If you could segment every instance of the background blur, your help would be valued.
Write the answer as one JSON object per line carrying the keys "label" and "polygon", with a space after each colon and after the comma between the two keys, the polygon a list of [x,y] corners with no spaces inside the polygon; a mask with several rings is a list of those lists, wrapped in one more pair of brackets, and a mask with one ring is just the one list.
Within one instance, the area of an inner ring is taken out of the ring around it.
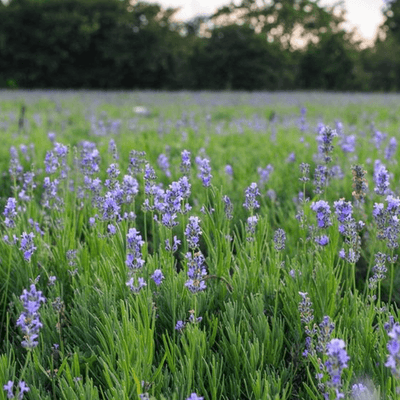
{"label": "background blur", "polygon": [[183,0],[165,0],[145,2],[127,0],[0,0],[0,88],[59,88],[209,90],[283,90],[310,89],[350,91],[400,91],[400,0],[348,0],[336,3],[330,0],[236,0],[230,3],[220,0],[212,2],[214,6],[209,9],[207,1]]}

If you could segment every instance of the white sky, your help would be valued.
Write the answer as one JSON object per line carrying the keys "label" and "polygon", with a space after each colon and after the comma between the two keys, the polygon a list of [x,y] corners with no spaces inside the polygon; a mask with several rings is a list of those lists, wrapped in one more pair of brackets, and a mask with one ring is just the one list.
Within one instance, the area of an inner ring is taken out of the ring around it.
{"label": "white sky", "polygon": [[[346,11],[347,9],[348,28],[356,27],[361,37],[367,42],[371,43],[375,36],[377,28],[383,21],[381,9],[385,0],[344,0]],[[161,4],[164,8],[169,7],[181,7],[181,11],[176,15],[181,20],[189,19],[199,14],[210,14],[223,5],[229,4],[230,0],[145,0],[148,2]],[[321,0],[320,5],[333,5],[337,0]]]}

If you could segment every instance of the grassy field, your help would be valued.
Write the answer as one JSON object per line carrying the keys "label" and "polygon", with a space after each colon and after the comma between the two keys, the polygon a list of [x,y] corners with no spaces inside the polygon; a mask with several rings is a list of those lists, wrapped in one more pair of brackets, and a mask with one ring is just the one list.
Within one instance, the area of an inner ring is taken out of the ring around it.
{"label": "grassy field", "polygon": [[0,385],[0,399],[155,399],[159,400],[320,399],[400,399],[400,332],[398,305],[400,301],[398,248],[400,237],[399,160],[400,96],[379,94],[253,93],[0,91],[0,196],[1,228],[0,251]]}

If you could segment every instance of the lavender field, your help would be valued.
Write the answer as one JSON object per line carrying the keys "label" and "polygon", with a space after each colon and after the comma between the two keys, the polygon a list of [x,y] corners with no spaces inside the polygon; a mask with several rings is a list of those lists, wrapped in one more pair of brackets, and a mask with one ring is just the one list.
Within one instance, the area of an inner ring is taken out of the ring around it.
{"label": "lavender field", "polygon": [[400,173],[398,144],[400,140],[400,95],[376,94],[281,93],[0,91],[0,221],[0,399],[136,399],[179,400],[400,399],[400,280],[398,255],[400,239]]}

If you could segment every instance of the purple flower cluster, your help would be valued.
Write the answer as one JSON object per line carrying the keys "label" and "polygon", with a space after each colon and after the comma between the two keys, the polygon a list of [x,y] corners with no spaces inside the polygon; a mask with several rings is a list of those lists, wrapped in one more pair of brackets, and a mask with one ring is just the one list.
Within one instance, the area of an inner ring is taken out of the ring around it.
{"label": "purple flower cluster", "polygon": [[174,236],[173,238],[173,242],[172,247],[170,241],[171,240],[167,239],[165,241],[165,249],[166,251],[170,251],[174,253],[175,252],[178,250],[178,246],[181,244],[181,240],[178,239],[177,236]]}
{"label": "purple flower cluster", "polygon": [[135,277],[131,276],[129,280],[126,282],[126,286],[128,286],[130,290],[134,293],[139,293],[141,289],[147,285],[143,277],[138,277],[137,280],[137,284],[135,284]]}
{"label": "purple flower cluster", "polygon": [[374,274],[369,280],[369,285],[370,289],[375,289],[378,282],[379,282],[384,279],[385,279],[386,275],[387,269],[385,265],[387,256],[383,253],[379,252],[375,255],[375,264],[372,270]]}
{"label": "purple flower cluster", "polygon": [[256,227],[258,223],[258,217],[255,215],[247,218],[246,229],[247,235],[248,233],[247,240],[247,241],[251,242],[254,241],[254,238]]}
{"label": "purple flower cluster", "polygon": [[42,302],[43,304],[46,300],[41,291],[37,291],[35,286],[33,283],[30,287],[30,291],[24,290],[20,298],[23,303],[24,310],[18,318],[16,325],[20,327],[24,335],[24,339],[21,344],[24,348],[31,349],[38,345],[38,334],[40,329],[43,326],[40,320],[39,309]]}
{"label": "purple flower cluster", "polygon": [[204,397],[201,397],[199,396],[195,393],[191,393],[191,395],[185,400],[204,400]]}
{"label": "purple flower cluster", "polygon": [[18,198],[22,201],[24,201],[29,202],[31,199],[31,195],[36,187],[36,182],[35,184],[34,179],[35,175],[34,172],[25,172],[23,176],[23,183],[21,191],[18,194]]}
{"label": "purple flower cluster", "polygon": [[15,198],[8,198],[3,214],[5,217],[5,223],[6,227],[10,228],[14,228],[15,226],[15,219],[17,215],[16,208],[16,202]]}
{"label": "purple flower cluster", "polygon": [[389,194],[389,173],[384,164],[381,163],[379,159],[375,161],[374,170],[374,174],[373,176],[375,184],[374,192],[379,195],[382,195]]}
{"label": "purple flower cluster", "polygon": [[184,233],[188,242],[188,245],[190,249],[194,250],[198,248],[199,247],[200,239],[200,235],[202,234],[200,226],[200,220],[199,218],[195,216],[191,216],[187,225],[186,229]]}
{"label": "purple flower cluster", "polygon": [[345,349],[345,342],[340,339],[333,339],[326,345],[327,349],[326,354],[328,357],[327,361],[325,362],[325,366],[331,378],[327,385],[335,389],[337,399],[344,398],[344,394],[340,392],[342,384],[341,380],[341,376],[343,369],[348,367],[347,363],[350,358],[347,353]]}
{"label": "purple flower cluster", "polygon": [[352,214],[353,212],[353,207],[351,202],[350,201],[346,202],[343,198],[338,201],[334,201],[334,205],[336,216],[340,224],[339,225],[339,232],[344,235],[346,228],[346,223],[353,220]]}
{"label": "purple flower cluster", "polygon": [[224,204],[224,211],[227,219],[229,220],[233,218],[233,205],[229,197],[225,195],[223,198]]}
{"label": "purple flower cluster", "polygon": [[125,283],[130,289],[133,293],[138,293],[143,287],[147,285],[143,277],[136,277],[136,273],[140,271],[143,266],[145,262],[142,258],[141,248],[144,243],[140,234],[135,228],[131,228],[126,236],[127,238],[127,246],[128,252],[126,260],[126,264],[129,269],[128,275],[130,279]]}
{"label": "purple flower cluster", "polygon": [[20,249],[23,253],[25,261],[30,261],[32,256],[34,252],[37,248],[34,244],[33,239],[35,236],[33,232],[31,232],[28,234],[24,231],[21,236],[20,243]]}
{"label": "purple flower cluster", "polygon": [[196,157],[196,163],[198,167],[199,171],[198,177],[202,180],[204,188],[205,187],[209,187],[211,184],[211,180],[212,176],[211,173],[210,160],[206,158]]}
{"label": "purple flower cluster", "polygon": [[318,352],[325,353],[327,344],[330,341],[331,335],[335,327],[335,326],[334,322],[332,322],[329,316],[324,316],[322,322],[319,324],[318,329],[317,338],[316,349]]}
{"label": "purple flower cluster", "polygon": [[280,228],[275,231],[273,240],[274,242],[274,246],[275,250],[280,251],[285,249],[286,238],[286,234],[284,230]]}
{"label": "purple flower cluster", "polygon": [[126,260],[126,264],[128,268],[133,270],[137,270],[142,268],[145,262],[142,258],[141,248],[145,242],[142,240],[142,236],[140,234],[135,228],[131,228],[126,236],[127,240],[127,246],[128,252]]}
{"label": "purple flower cluster", "polygon": [[334,137],[338,136],[335,130],[333,130],[328,126],[321,126],[318,133],[320,134],[317,136],[318,148],[319,152],[322,156],[325,163],[327,164],[332,160],[331,155],[331,154],[333,150],[333,145],[332,145]]}
{"label": "purple flower cluster", "polygon": [[302,175],[303,176],[298,179],[302,182],[305,183],[310,180],[309,177],[310,169],[310,165],[306,163],[301,163],[299,166],[300,171]]}
{"label": "purple flower cluster", "polygon": [[260,207],[260,205],[257,200],[256,197],[261,195],[258,188],[257,183],[254,182],[246,189],[245,194],[245,202],[243,205],[246,209],[252,212]]}
{"label": "purple flower cluster", "polygon": [[108,150],[111,155],[112,153],[112,156],[114,160],[118,160],[119,159],[117,147],[114,139],[112,137],[109,142],[109,145]]}
{"label": "purple flower cluster", "polygon": [[325,201],[324,200],[320,200],[311,204],[311,208],[316,214],[318,228],[323,229],[327,228],[332,225],[332,223],[330,217],[331,212],[329,204]]}
{"label": "purple flower cluster", "polygon": [[158,165],[163,172],[165,173],[166,177],[170,178],[171,177],[171,173],[169,169],[170,167],[169,161],[167,156],[164,154],[160,154],[157,160]]}
{"label": "purple flower cluster", "polygon": [[320,246],[324,247],[328,245],[329,243],[329,237],[326,235],[322,235],[315,237],[315,243],[319,245]]}
{"label": "purple flower cluster", "polygon": [[181,153],[181,164],[180,168],[181,172],[185,175],[189,175],[191,167],[191,162],[190,158],[191,154],[189,151],[185,150],[184,149]]}
{"label": "purple flower cluster", "polygon": [[375,220],[378,230],[378,239],[386,241],[387,246],[391,249],[397,248],[399,246],[398,242],[398,238],[400,233],[400,222],[399,218],[400,212],[400,198],[396,198],[391,195],[386,197],[387,205],[386,210],[383,203],[375,203],[373,209],[373,216]]}
{"label": "purple flower cluster", "polygon": [[204,277],[208,274],[205,267],[205,259],[201,252],[199,252],[192,254],[187,252],[186,256],[188,268],[187,274],[189,279],[186,281],[185,285],[192,293],[196,293],[205,290],[207,286],[204,281]]}
{"label": "purple flower cluster", "polygon": [[353,211],[353,207],[351,202],[346,202],[343,198],[338,201],[334,202],[336,216],[339,222],[339,231],[345,238],[344,244],[349,248],[346,253],[345,249],[340,249],[339,255],[342,259],[346,259],[349,263],[356,263],[360,257],[361,241],[358,231],[362,229],[365,225],[362,221],[356,222],[352,215]]}
{"label": "purple flower cluster", "polygon": [[233,177],[233,169],[231,165],[227,164],[225,167],[225,173],[231,180]]}
{"label": "purple flower cluster", "polygon": [[398,378],[400,377],[400,368],[399,370],[400,362],[400,323],[394,323],[391,330],[388,334],[391,339],[387,346],[389,353],[387,361],[385,364],[385,366],[391,369],[393,375]]}
{"label": "purple flower cluster", "polygon": [[20,163],[17,149],[13,146],[12,146],[9,151],[10,151],[10,161],[9,172],[12,178],[16,179],[17,181],[20,176],[21,176],[23,172],[23,168],[21,164]]}
{"label": "purple flower cluster", "polygon": [[144,151],[140,152],[133,149],[130,153],[128,172],[133,176],[135,176],[143,172],[143,165],[147,163],[145,158],[146,154]]}
{"label": "purple flower cluster", "polygon": [[53,174],[57,172],[60,166],[62,166],[60,175],[61,179],[66,178],[68,170],[66,157],[68,153],[68,147],[56,142],[52,151],[47,151],[44,162],[45,164],[45,171],[49,174]]}
{"label": "purple flower cluster", "polygon": [[316,332],[315,327],[310,330],[310,325],[314,319],[314,313],[313,315],[314,310],[312,308],[312,303],[309,297],[307,292],[299,292],[301,299],[300,304],[299,302],[298,309],[300,314],[300,318],[301,322],[305,325],[306,341],[305,339],[306,348],[303,353],[304,357],[315,354],[315,350],[313,344],[312,339]]}
{"label": "purple flower cluster", "polygon": [[92,176],[100,171],[99,165],[100,161],[100,154],[96,147],[96,144],[88,141],[84,141],[80,143],[80,167],[83,174],[88,176]]}
{"label": "purple flower cluster", "polygon": [[356,136],[354,135],[342,135],[341,137],[340,144],[339,144],[341,148],[344,153],[352,153],[355,151],[356,143]]}
{"label": "purple flower cluster", "polygon": [[[191,186],[186,176],[182,177],[178,182],[173,182],[165,192],[160,188],[154,199],[154,209],[161,213],[161,223],[168,228],[172,228],[178,224],[177,218],[178,214],[182,214],[190,211],[191,207],[187,202],[183,208],[182,206],[185,200],[189,198],[191,191]],[[150,203],[145,203],[147,207]]]}
{"label": "purple flower cluster", "polygon": [[269,164],[264,168],[258,167],[257,171],[260,177],[259,182],[260,187],[264,187],[265,185],[268,181],[270,177],[270,174],[273,172],[274,168],[271,164]]}
{"label": "purple flower cluster", "polygon": [[[3,384],[3,388],[7,393],[7,398],[9,399],[13,399],[15,398],[14,391],[14,382],[12,381],[8,381],[8,383],[4,385]],[[31,390],[30,389],[23,380],[18,383],[18,390],[19,388],[18,396],[18,400],[22,400],[24,396],[24,393],[28,392]]]}
{"label": "purple flower cluster", "polygon": [[353,165],[352,167],[353,181],[353,186],[354,192],[353,190],[352,194],[355,198],[357,200],[361,202],[364,200],[366,193],[368,189],[368,183],[365,177],[367,171],[365,171],[361,165]]}
{"label": "purple flower cluster", "polygon": [[58,210],[62,210],[64,203],[62,197],[60,197],[59,191],[60,179],[55,179],[52,181],[49,177],[45,177],[43,185],[44,190],[42,199],[42,203],[44,208]]}
{"label": "purple flower cluster", "polygon": [[386,160],[388,161],[392,160],[397,150],[397,141],[395,137],[392,137],[389,141],[389,143],[385,150],[385,154],[384,155]]}
{"label": "purple flower cluster", "polygon": [[156,269],[152,275],[151,277],[157,286],[161,285],[163,279],[165,278],[161,270],[160,269]]}
{"label": "purple flower cluster", "polygon": [[323,165],[317,165],[314,172],[314,179],[313,183],[315,187],[314,192],[317,194],[321,194],[325,191],[324,190],[327,185],[328,174],[328,170],[327,166]]}

